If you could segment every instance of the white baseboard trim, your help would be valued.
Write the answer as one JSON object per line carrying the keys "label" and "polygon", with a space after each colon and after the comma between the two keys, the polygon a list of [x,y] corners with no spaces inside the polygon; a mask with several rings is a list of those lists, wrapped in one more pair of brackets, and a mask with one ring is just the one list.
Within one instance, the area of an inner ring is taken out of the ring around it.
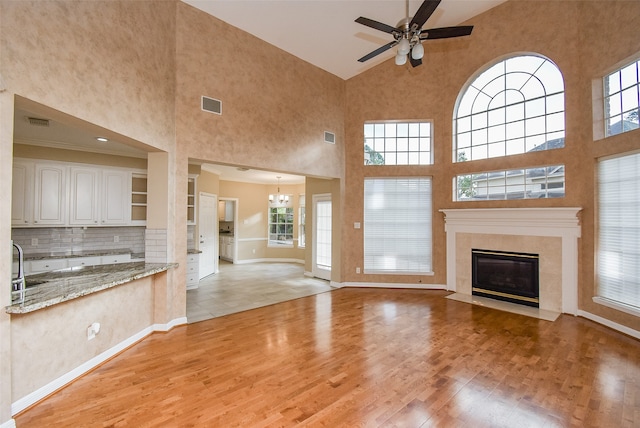
{"label": "white baseboard trim", "polygon": [[[413,289],[436,290],[445,290],[447,289],[445,284],[438,284],[404,283],[378,283],[356,282],[347,282],[339,284],[339,288],[345,287],[364,288],[379,288],[402,289]],[[330,285],[334,286],[333,284]]]}
{"label": "white baseboard trim", "polygon": [[256,259],[237,260],[232,263],[236,264],[240,264],[261,263],[294,263],[303,264],[306,262],[300,259],[286,258],[260,258]]}
{"label": "white baseboard trim", "polygon": [[7,421],[0,424],[0,428],[16,428],[15,421],[14,419],[11,419]]}
{"label": "white baseboard trim", "polygon": [[[67,373],[29,394],[12,403],[11,408],[12,415],[15,415],[31,406],[91,370],[133,345],[155,331],[166,332],[178,325],[187,324],[187,317],[182,317],[173,320],[165,324],[154,324],[128,338],[111,348],[94,357]],[[5,428],[3,424],[0,428]]]}
{"label": "white baseboard trim", "polygon": [[640,340],[640,331],[630,328],[607,319],[591,313],[582,310],[578,310],[577,315],[588,319],[595,322],[606,326],[620,332]]}
{"label": "white baseboard trim", "polygon": [[153,331],[166,332],[177,326],[181,325],[185,325],[188,323],[187,318],[188,317],[180,317],[182,318],[177,318],[173,320],[166,324],[154,324],[152,327]]}

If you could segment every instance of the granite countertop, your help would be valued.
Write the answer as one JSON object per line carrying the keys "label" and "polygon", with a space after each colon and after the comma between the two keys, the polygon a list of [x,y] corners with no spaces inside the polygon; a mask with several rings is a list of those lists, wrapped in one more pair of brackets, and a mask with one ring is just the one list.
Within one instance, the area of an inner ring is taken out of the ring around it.
{"label": "granite countertop", "polygon": [[55,251],[43,253],[34,253],[24,254],[24,260],[27,261],[34,260],[55,259],[66,258],[85,257],[102,256],[124,254],[132,253],[130,249],[111,249],[109,250],[95,250],[73,251]]}
{"label": "granite countertop", "polygon": [[84,296],[142,278],[156,274],[177,266],[177,263],[152,263],[137,262],[133,263],[127,263],[91,266],[82,266],[26,276],[26,287],[24,301],[20,302],[18,292],[12,292],[12,298],[13,304],[5,308],[6,312],[12,314],[23,314],[31,312]]}

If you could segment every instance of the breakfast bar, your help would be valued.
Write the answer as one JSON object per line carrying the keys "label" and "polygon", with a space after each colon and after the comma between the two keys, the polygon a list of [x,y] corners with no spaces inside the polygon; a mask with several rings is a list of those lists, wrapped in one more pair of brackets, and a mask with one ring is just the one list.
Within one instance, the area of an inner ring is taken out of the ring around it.
{"label": "breakfast bar", "polygon": [[127,263],[86,266],[79,266],[27,276],[25,280],[26,286],[23,299],[19,296],[17,291],[12,298],[12,305],[6,307],[5,312],[12,314],[23,314],[31,312],[111,288],[168,270],[178,265],[174,263],[154,263],[134,262]]}

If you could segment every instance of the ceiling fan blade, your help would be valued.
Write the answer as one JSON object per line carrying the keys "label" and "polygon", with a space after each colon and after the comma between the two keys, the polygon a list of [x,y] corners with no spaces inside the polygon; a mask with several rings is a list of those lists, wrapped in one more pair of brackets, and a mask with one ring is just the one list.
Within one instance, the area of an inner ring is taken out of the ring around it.
{"label": "ceiling fan blade", "polygon": [[366,55],[359,59],[357,60],[360,62],[364,62],[386,51],[396,45],[398,42],[394,40],[394,41],[382,46]]}
{"label": "ceiling fan blade", "polygon": [[456,26],[454,27],[446,27],[424,30],[420,37],[421,40],[434,39],[439,39],[457,37],[470,35],[473,29],[473,26]]}
{"label": "ceiling fan blade", "polygon": [[416,67],[422,64],[422,59],[412,59],[414,58],[410,55],[409,54],[409,59],[412,66],[412,67]]}
{"label": "ceiling fan blade", "polygon": [[425,0],[419,8],[413,17],[409,25],[409,28],[415,30],[420,29],[433,13],[438,6],[442,0]]}
{"label": "ceiling fan blade", "polygon": [[396,31],[396,28],[386,24],[367,18],[363,17],[359,17],[354,21],[356,22],[374,29],[387,33],[391,34]]}

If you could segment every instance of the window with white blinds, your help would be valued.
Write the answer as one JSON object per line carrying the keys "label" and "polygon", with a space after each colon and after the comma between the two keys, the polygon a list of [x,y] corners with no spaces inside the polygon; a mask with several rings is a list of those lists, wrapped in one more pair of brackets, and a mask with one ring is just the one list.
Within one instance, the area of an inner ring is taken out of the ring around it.
{"label": "window with white blinds", "polygon": [[597,276],[598,296],[595,300],[601,303],[613,302],[617,304],[612,306],[640,315],[640,191],[640,153],[601,160],[598,167],[598,181],[599,191],[598,204],[599,236],[597,256]]}
{"label": "window with white blinds", "polygon": [[413,178],[365,178],[364,189],[364,272],[382,274],[432,274],[432,190],[431,177],[415,177]]}

